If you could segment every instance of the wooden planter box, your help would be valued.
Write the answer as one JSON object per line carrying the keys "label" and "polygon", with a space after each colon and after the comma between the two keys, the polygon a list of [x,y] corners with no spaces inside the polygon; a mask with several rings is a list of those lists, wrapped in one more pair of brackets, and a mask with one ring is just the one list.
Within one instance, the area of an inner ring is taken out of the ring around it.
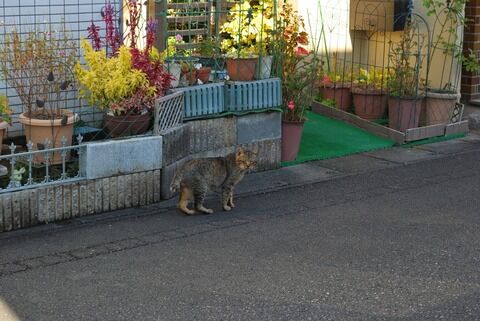
{"label": "wooden planter box", "polygon": [[[361,118],[353,114],[321,104],[320,102],[314,101],[312,105],[313,112],[322,115],[354,125],[371,133],[394,141],[399,144],[403,144],[432,137],[464,133],[468,132],[468,121],[462,121],[459,119],[455,123],[427,126],[407,129],[404,133]],[[459,104],[459,107],[464,107]]]}
{"label": "wooden planter box", "polygon": [[282,103],[282,97],[281,82],[279,78],[271,78],[271,79],[243,82],[228,82],[226,85],[225,92],[226,110],[234,112],[249,111],[254,110],[279,107]]}

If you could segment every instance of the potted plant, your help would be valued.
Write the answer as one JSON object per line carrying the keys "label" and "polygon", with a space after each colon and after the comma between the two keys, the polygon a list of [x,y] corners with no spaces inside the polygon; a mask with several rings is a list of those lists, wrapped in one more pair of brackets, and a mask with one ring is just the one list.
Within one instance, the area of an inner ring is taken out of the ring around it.
{"label": "potted plant", "polygon": [[[197,74],[198,70],[197,69],[192,61],[182,61],[180,62],[182,77],[185,79],[186,85],[193,85],[197,84],[197,80],[198,80]],[[208,77],[207,80],[208,82]]]}
{"label": "potted plant", "polygon": [[422,56],[421,53],[424,39],[415,30],[414,22],[409,17],[399,43],[390,43],[389,57],[391,70],[388,82],[389,97],[388,102],[389,127],[397,130],[403,132],[410,128],[418,127],[423,97],[419,89],[420,83],[420,69]]}
{"label": "potted plant", "polygon": [[[72,143],[74,114],[66,108],[68,91],[74,81],[72,69],[76,60],[76,44],[64,28],[54,32],[50,25],[50,29],[43,31],[33,31],[23,34],[14,29],[4,38],[0,47],[0,71],[8,86],[14,88],[22,103],[23,110],[18,119],[23,125],[27,141],[33,143],[33,150],[45,148],[45,142],[49,141],[49,147],[61,147],[61,142],[64,138],[68,146]],[[62,158],[59,152],[55,152],[49,160],[51,164],[57,164],[62,162]],[[39,154],[34,157],[34,162],[39,163],[44,162],[43,156]]]}
{"label": "potted plant", "polygon": [[388,70],[381,68],[371,68],[367,71],[366,69],[360,68],[358,76],[354,79],[352,90],[353,102],[355,114],[364,119],[373,120],[382,118],[386,111],[388,96],[387,92]]}
{"label": "potted plant", "polygon": [[227,20],[222,26],[220,31],[224,39],[221,41],[221,48],[227,57],[226,63],[227,67],[227,71],[231,80],[247,81],[254,80],[259,54],[265,55],[265,49],[268,42],[267,37],[273,31],[273,1],[269,0],[254,4],[255,1],[244,0],[243,2],[236,3],[230,10]]}
{"label": "potted plant", "polygon": [[11,115],[12,111],[11,110],[8,102],[8,98],[4,95],[0,95],[0,154],[1,154],[3,142],[3,138],[6,136],[6,132],[11,120]]}
{"label": "potted plant", "polygon": [[198,62],[202,65],[202,68],[210,68],[210,72],[212,69],[217,70],[224,70],[225,60],[220,54],[219,49],[219,42],[216,37],[211,36],[205,37],[200,36],[198,40],[198,46],[195,55],[199,58]]}
{"label": "potted plant", "polygon": [[348,67],[342,68],[338,68],[336,65],[336,54],[334,54],[333,70],[329,71],[321,71],[319,86],[320,95],[323,99],[336,101],[334,106],[342,110],[347,111],[351,108],[352,104],[352,95],[351,91],[352,77]]}
{"label": "potted plant", "polygon": [[[144,49],[137,48],[136,37],[136,27],[139,22],[130,16],[129,46],[123,45],[122,40],[115,36],[117,32],[107,33],[106,43],[115,49],[108,52],[100,47],[99,28],[92,24],[89,30],[92,45],[87,40],[83,40],[81,44],[84,51],[85,65],[78,62],[75,67],[75,71],[80,87],[79,93],[81,98],[86,99],[92,106],[96,106],[105,112],[104,125],[110,136],[115,137],[130,135],[143,134],[150,128],[152,115],[156,98],[163,96],[171,86],[172,77],[165,69],[161,56],[153,46],[157,24],[155,20],[149,20],[146,24],[146,44]],[[115,27],[109,25],[110,21],[117,21],[113,18],[114,12],[109,3],[104,7],[102,16],[107,25],[105,29],[110,30]],[[137,11],[140,3],[129,1],[133,3],[129,7],[130,11]]]}
{"label": "potted plant", "polygon": [[[422,0],[423,5],[427,10],[427,15],[434,18],[433,28],[431,31],[431,49],[427,58],[427,71],[429,82],[426,87],[426,96],[421,115],[421,122],[426,125],[443,124],[450,122],[455,106],[460,98],[457,84],[459,81],[458,77],[462,62],[467,71],[476,72],[480,71],[480,64],[478,58],[475,54],[463,54],[463,44],[459,30],[464,28],[467,20],[464,16],[464,11],[467,0],[452,1],[430,0]],[[432,69],[432,65],[441,65],[442,73]]]}
{"label": "potted plant", "polygon": [[310,106],[312,94],[311,85],[316,78],[319,62],[315,55],[309,58],[309,51],[303,47],[309,45],[308,36],[304,29],[304,21],[293,9],[292,4],[284,3],[279,17],[277,33],[278,37],[275,41],[274,50],[282,54],[276,55],[279,60],[275,65],[279,65],[279,75],[282,80],[282,161],[291,161],[296,159],[299,149],[307,108]]}
{"label": "potted plant", "polygon": [[181,79],[182,74],[181,57],[188,56],[188,52],[182,49],[177,49],[178,46],[185,44],[182,36],[178,34],[176,36],[172,36],[168,37],[167,42],[167,48],[163,54],[166,65],[168,72],[172,75],[173,79],[170,85],[174,88],[179,86]]}

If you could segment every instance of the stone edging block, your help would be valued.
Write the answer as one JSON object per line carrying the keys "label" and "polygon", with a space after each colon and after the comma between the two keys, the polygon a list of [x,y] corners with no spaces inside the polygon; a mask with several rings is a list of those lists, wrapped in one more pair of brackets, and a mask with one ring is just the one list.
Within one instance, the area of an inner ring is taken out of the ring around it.
{"label": "stone edging block", "polygon": [[84,172],[84,176],[88,179],[95,179],[99,178],[154,170],[162,168],[162,136],[147,136],[145,137],[136,137],[128,139],[116,140],[111,140],[103,142],[94,142],[85,144],[85,148],[81,154],[80,165]]}
{"label": "stone edging block", "polygon": [[281,139],[281,112],[270,112],[268,113],[261,113],[253,114],[237,117],[237,144],[247,144],[258,141],[266,140]]}

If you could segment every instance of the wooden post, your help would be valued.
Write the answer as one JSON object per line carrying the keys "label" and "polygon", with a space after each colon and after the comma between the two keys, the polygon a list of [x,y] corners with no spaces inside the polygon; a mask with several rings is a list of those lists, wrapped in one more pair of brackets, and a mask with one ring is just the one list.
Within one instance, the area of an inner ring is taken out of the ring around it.
{"label": "wooden post", "polygon": [[160,51],[166,50],[166,43],[167,39],[166,38],[167,30],[168,26],[166,18],[167,12],[167,0],[154,0],[152,1],[148,1],[147,14],[148,18],[153,18],[157,20],[158,24],[156,33],[155,38],[155,47]]}

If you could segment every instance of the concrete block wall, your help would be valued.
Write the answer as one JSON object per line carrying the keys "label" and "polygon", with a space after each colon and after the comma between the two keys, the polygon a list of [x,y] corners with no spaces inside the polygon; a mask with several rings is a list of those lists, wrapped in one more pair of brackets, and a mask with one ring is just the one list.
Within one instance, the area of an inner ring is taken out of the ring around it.
{"label": "concrete block wall", "polygon": [[164,155],[162,172],[161,195],[164,200],[173,197],[170,191],[170,184],[177,169],[187,161],[194,158],[224,156],[235,151],[239,146],[258,151],[257,162],[257,171],[279,168],[281,155],[281,112],[265,112],[253,114],[204,120],[194,120],[172,130],[163,136],[163,155]]}
{"label": "concrete block wall", "polygon": [[155,203],[160,201],[161,170],[144,172],[89,180],[83,180],[60,185],[55,185],[8,193],[0,194],[0,233],[26,227],[111,211]]}
{"label": "concrete block wall", "polygon": [[82,155],[81,162],[86,179],[0,194],[0,232],[2,232],[89,215],[154,203],[172,197],[169,187],[176,169],[186,161],[193,158],[223,156],[233,152],[240,146],[257,151],[257,171],[271,169],[279,167],[281,152],[281,114],[277,112],[267,112],[236,117],[228,117],[191,121],[169,131],[163,136],[141,137],[88,144]]}

